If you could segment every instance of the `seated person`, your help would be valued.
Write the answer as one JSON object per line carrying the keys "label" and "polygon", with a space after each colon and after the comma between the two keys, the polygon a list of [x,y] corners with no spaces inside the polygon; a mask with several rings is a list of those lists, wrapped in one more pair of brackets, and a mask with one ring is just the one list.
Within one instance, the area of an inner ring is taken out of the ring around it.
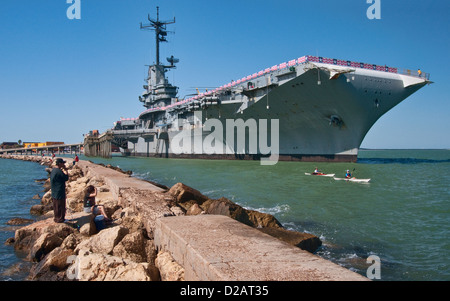
{"label": "seated person", "polygon": [[351,178],[352,176],[350,171],[348,169],[346,172],[345,178]]}
{"label": "seated person", "polygon": [[84,212],[88,213],[92,213],[95,216],[100,214],[104,216],[106,220],[110,220],[107,216],[104,206],[98,205],[96,205],[96,201],[95,198],[97,194],[97,190],[94,186],[90,185],[88,186],[87,186],[85,190],[84,205]]}

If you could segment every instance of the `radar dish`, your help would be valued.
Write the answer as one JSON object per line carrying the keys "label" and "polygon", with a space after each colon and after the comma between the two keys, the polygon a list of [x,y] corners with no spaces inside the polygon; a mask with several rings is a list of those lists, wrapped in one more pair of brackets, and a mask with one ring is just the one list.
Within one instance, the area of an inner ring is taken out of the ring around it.
{"label": "radar dish", "polygon": [[174,58],[173,54],[171,57],[166,58],[169,63],[173,66],[175,64],[179,62],[179,59],[175,58]]}

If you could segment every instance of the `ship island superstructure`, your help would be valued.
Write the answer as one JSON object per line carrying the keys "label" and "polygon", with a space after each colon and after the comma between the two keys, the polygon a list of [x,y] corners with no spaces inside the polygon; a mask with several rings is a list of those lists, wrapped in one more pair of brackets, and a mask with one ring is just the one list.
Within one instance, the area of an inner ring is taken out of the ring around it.
{"label": "ship island superstructure", "polygon": [[222,159],[258,159],[276,154],[277,160],[320,161],[335,161],[356,162],[358,150],[367,132],[380,117],[409,96],[430,82],[428,74],[420,71],[404,70],[388,66],[306,55],[260,70],[211,90],[183,99],[177,97],[178,87],[171,85],[164,74],[179,61],[175,57],[166,58],[170,65],[163,65],[159,59],[159,43],[167,40],[166,24],[172,24],[175,20],[167,22],[159,21],[159,12],[156,20],[149,18],[150,24],[140,28],[154,30],[156,34],[156,62],[148,68],[148,76],[144,92],[139,98],[145,109],[137,118],[118,120],[107,133],[113,143],[119,146],[125,154],[139,156]]}

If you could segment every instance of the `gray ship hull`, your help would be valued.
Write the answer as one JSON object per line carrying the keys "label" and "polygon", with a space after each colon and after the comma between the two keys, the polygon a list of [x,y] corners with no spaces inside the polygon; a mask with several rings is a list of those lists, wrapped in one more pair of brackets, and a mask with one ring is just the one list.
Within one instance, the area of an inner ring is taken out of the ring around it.
{"label": "gray ship hull", "polygon": [[[138,156],[176,158],[227,159],[258,159],[271,154],[263,153],[259,150],[249,146],[253,138],[260,142],[261,137],[260,128],[245,127],[245,148],[236,141],[226,141],[226,120],[267,120],[269,124],[273,120],[279,120],[279,136],[278,160],[311,161],[336,161],[355,162],[359,148],[365,136],[374,123],[384,114],[407,97],[428,83],[425,79],[413,78],[411,84],[409,76],[362,69],[355,69],[351,72],[339,74],[337,78],[331,78],[330,65],[317,63],[312,66],[307,64],[296,73],[283,77],[279,75],[276,87],[268,88],[266,94],[262,88],[263,96],[252,97],[247,92],[247,106],[240,110],[241,102],[230,102],[222,101],[220,105],[212,105],[197,112],[201,117],[201,123],[193,124],[185,121],[183,130],[168,129],[167,132],[156,129],[160,132],[147,138],[139,137],[128,143],[128,154]],[[208,136],[212,136],[212,131],[198,130],[211,118],[218,120],[223,124],[223,133],[215,136],[223,137],[222,141],[214,141],[213,150],[207,149],[210,143],[203,143]],[[190,148],[177,149],[171,144],[175,136],[182,140],[191,139]],[[268,146],[272,135],[269,125],[264,134],[268,140]],[[202,147],[197,146],[201,140]],[[222,142],[222,146],[216,145]]]}

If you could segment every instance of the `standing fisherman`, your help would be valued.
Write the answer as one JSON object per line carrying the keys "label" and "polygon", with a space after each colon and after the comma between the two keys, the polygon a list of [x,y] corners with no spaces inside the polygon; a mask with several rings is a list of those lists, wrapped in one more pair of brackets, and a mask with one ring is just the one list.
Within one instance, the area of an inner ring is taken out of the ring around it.
{"label": "standing fisherman", "polygon": [[65,183],[69,178],[67,169],[65,165],[65,161],[60,158],[59,157],[56,161],[57,168],[53,168],[50,175],[52,202],[53,200],[54,220],[57,223],[63,223],[65,220],[66,206],[66,202]]}

